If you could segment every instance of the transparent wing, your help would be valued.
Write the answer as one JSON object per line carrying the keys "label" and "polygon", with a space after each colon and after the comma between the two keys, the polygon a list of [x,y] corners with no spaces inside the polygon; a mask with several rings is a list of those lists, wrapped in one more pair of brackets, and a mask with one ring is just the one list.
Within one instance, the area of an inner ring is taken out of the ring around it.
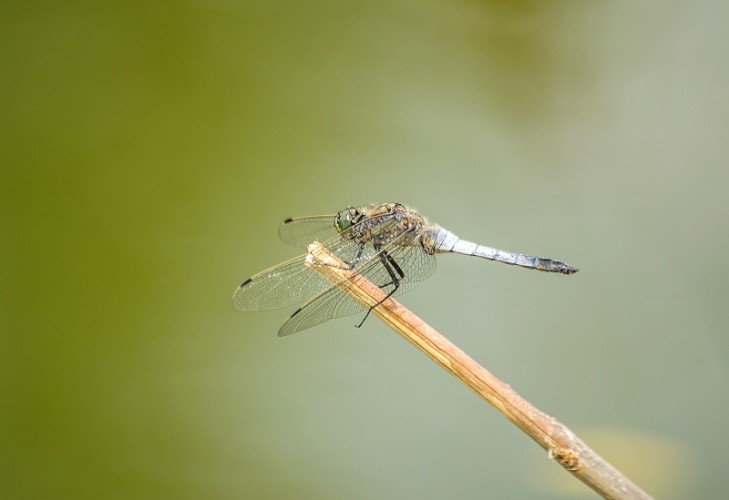
{"label": "transparent wing", "polygon": [[280,239],[284,242],[295,247],[305,249],[308,244],[314,241],[324,242],[337,234],[335,223],[336,214],[330,214],[328,215],[312,216],[286,219],[279,227],[278,231]]}
{"label": "transparent wing", "polygon": [[[378,251],[368,244],[355,270],[388,293],[394,289],[392,277],[382,259],[388,262],[387,255],[398,265],[404,276],[402,277],[391,263],[390,268],[395,272],[399,282],[399,286],[393,295],[397,296],[411,290],[434,273],[436,266],[436,257],[425,252],[420,244],[404,245],[404,234],[400,236]],[[297,310],[281,328],[278,335],[285,336],[307,329],[331,319],[347,316],[363,311],[367,309],[341,291],[337,284],[327,288]],[[345,286],[348,282],[344,280],[339,286]]]}
{"label": "transparent wing", "polygon": [[287,306],[304,301],[326,289],[330,284],[311,271],[304,263],[306,256],[302,255],[268,269],[244,281],[235,291],[233,297],[233,304],[236,309],[247,311],[275,309]]}
{"label": "transparent wing", "polygon": [[[235,291],[232,299],[234,307],[239,310],[248,311],[275,309],[295,304],[300,304],[318,295],[332,285],[305,265],[306,255],[302,255],[265,270],[244,281]],[[360,245],[355,239],[344,239],[340,233],[322,243],[327,248],[348,263],[353,261]],[[371,253],[361,257],[358,262],[362,263],[371,256]],[[312,218],[304,218],[295,220],[299,221]],[[302,227],[306,227],[310,223],[306,222]],[[293,237],[297,233],[293,232],[289,234]],[[355,230],[356,226],[351,229]]]}

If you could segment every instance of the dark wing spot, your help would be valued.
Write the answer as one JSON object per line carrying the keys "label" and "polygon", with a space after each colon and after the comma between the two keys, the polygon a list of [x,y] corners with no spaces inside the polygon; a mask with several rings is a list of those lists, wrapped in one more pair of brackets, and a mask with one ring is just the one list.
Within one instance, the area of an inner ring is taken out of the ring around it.
{"label": "dark wing spot", "polygon": [[293,333],[297,330],[291,331],[287,331],[286,328],[290,327],[289,323],[291,320],[293,318],[302,311],[302,308],[298,308],[290,317],[284,325],[279,329],[278,333],[278,337],[283,337]]}
{"label": "dark wing spot", "polygon": [[293,220],[292,218],[288,218],[283,221],[283,224],[286,224],[292,222]]}
{"label": "dark wing spot", "polygon": [[242,283],[241,283],[240,287],[243,287],[252,281],[252,278],[249,278],[246,280]]}

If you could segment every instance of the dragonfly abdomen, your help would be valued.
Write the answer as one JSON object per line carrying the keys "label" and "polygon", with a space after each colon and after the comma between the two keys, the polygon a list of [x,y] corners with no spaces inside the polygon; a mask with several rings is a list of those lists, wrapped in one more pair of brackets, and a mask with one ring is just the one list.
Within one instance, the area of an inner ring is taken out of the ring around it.
{"label": "dragonfly abdomen", "polygon": [[551,259],[510,252],[477,244],[469,241],[463,240],[451,232],[439,227],[434,230],[426,232],[422,241],[425,249],[431,253],[455,253],[483,258],[529,269],[534,269],[547,272],[555,272],[565,274],[574,274],[578,269],[563,262]]}

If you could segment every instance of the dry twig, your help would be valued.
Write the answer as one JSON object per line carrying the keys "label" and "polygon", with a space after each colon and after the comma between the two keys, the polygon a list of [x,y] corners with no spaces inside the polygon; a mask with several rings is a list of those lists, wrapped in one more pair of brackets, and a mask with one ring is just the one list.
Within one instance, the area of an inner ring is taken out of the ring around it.
{"label": "dry twig", "polygon": [[605,498],[622,499],[646,499],[652,498],[591,449],[564,425],[539,410],[521,397],[507,384],[498,379],[439,333],[397,302],[391,298],[385,300],[386,294],[377,286],[353,271],[348,271],[343,261],[316,242],[310,245],[306,264],[327,280],[337,285],[355,300],[368,307],[379,304],[372,312],[384,322],[437,363],[460,380],[488,402],[531,437],[567,470]]}

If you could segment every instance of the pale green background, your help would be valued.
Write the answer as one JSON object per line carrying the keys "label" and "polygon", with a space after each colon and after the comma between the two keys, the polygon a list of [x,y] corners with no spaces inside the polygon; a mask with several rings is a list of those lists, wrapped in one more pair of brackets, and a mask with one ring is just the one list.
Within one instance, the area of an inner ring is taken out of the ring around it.
{"label": "pale green background", "polygon": [[729,327],[729,91],[729,4],[723,0],[692,2],[265,1],[203,0],[182,2],[5,2],[0,12],[0,497],[58,499],[291,499],[592,498],[591,492],[550,461],[528,437],[373,317],[358,331],[353,316],[283,340],[274,335],[291,310],[243,314],[232,309],[229,296],[240,280],[297,253],[276,240],[276,225],[287,216],[337,211],[351,204],[396,200],[410,204],[463,237],[501,248],[563,259],[583,269],[573,277],[542,274],[464,257],[441,257],[439,273],[401,300],[533,403],[562,421],[652,494],[665,498],[725,498],[728,493]]}

